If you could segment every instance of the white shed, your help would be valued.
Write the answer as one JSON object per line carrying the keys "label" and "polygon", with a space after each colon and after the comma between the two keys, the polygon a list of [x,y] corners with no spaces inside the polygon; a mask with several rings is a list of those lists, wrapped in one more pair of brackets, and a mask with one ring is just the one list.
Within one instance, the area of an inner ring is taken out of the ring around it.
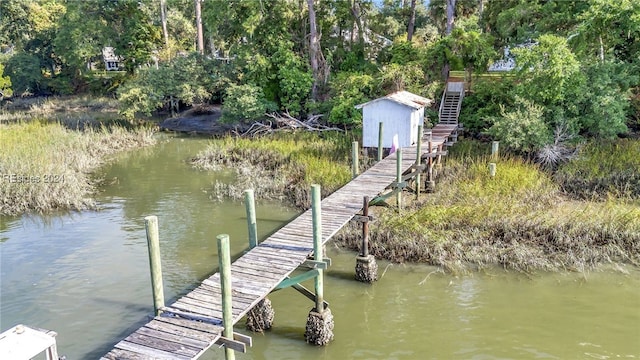
{"label": "white shed", "polygon": [[379,123],[383,122],[383,148],[390,148],[392,145],[393,135],[398,134],[398,145],[401,147],[407,147],[415,144],[417,139],[418,125],[424,125],[424,108],[431,105],[433,101],[406,91],[400,91],[356,106],[357,109],[363,109],[363,147],[378,147],[378,137]]}

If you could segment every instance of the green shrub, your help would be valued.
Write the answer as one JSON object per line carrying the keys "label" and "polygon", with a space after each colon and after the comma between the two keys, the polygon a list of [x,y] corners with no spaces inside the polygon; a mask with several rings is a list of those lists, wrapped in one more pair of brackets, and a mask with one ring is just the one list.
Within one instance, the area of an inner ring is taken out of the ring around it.
{"label": "green shrub", "polygon": [[247,84],[245,85],[232,85],[227,89],[223,104],[222,115],[222,121],[226,122],[245,121],[256,120],[264,117],[265,113],[275,109],[275,104],[266,100],[262,89],[254,85]]}
{"label": "green shrub", "polygon": [[186,57],[178,57],[173,61],[163,65],[159,69],[151,68],[141,71],[136,78],[120,87],[117,92],[121,103],[121,114],[131,121],[137,112],[149,115],[153,111],[163,107],[168,108],[173,112],[179,111],[179,104],[183,103],[189,105],[208,100],[216,89],[212,78],[205,68],[206,59],[197,53],[193,53]]}
{"label": "green shrub", "polygon": [[9,76],[4,76],[4,66],[1,62],[0,65],[0,101],[4,96],[8,97],[12,96],[13,92],[12,87],[11,80]]}
{"label": "green shrub", "polygon": [[533,152],[551,141],[551,134],[543,118],[544,112],[544,108],[522,98],[516,97],[515,109],[508,111],[501,104],[501,116],[493,118],[493,124],[489,130],[490,134],[501,141],[508,147],[514,150],[522,152]]}
{"label": "green shrub", "polygon": [[25,53],[17,53],[8,60],[6,65],[5,72],[10,79],[13,91],[16,94],[21,94],[25,93],[38,94],[42,91],[46,91],[46,81],[42,73],[40,66],[40,61],[37,56]]}

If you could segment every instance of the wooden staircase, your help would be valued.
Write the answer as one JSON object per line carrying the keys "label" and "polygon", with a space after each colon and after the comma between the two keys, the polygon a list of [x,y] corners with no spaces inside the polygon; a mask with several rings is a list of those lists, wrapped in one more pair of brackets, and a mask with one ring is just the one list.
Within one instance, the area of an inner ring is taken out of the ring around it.
{"label": "wooden staircase", "polygon": [[439,123],[444,124],[458,124],[458,120],[464,95],[464,82],[448,82],[443,95],[439,111]]}

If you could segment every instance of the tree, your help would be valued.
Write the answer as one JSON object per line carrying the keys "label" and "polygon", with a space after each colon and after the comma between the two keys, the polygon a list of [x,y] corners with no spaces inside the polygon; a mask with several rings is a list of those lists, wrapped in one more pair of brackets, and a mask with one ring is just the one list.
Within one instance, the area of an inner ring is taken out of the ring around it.
{"label": "tree", "polygon": [[580,64],[576,57],[568,46],[566,39],[553,35],[542,35],[537,40],[537,44],[527,47],[513,49],[512,53],[516,56],[517,71],[520,81],[515,90],[519,96],[541,105],[548,106],[561,103],[570,95],[575,94],[583,79],[580,73]]}
{"label": "tree", "polygon": [[169,36],[167,26],[167,13],[166,0],[160,0],[160,6],[161,20],[163,36],[165,44],[165,48],[168,52],[170,47],[169,40]]}
{"label": "tree", "polygon": [[415,28],[416,8],[416,0],[411,0],[411,9],[410,13],[411,13],[408,26],[407,29],[407,41],[411,42],[412,40]]}
{"label": "tree", "polygon": [[457,55],[462,61],[463,66],[468,73],[468,79],[472,79],[471,74],[476,70],[483,72],[487,67],[490,61],[496,58],[496,52],[492,45],[493,39],[490,35],[473,30],[469,31],[465,31],[462,29],[454,29],[452,34],[453,44],[453,53]]}
{"label": "tree", "polygon": [[318,57],[321,56],[318,40],[318,35],[316,21],[316,15],[314,7],[314,0],[307,0],[307,3],[309,15],[310,32],[309,37],[309,58],[312,70],[313,78],[313,83],[311,93],[311,97],[314,102],[317,98],[318,83],[320,82],[319,76],[319,70]]}
{"label": "tree", "polygon": [[203,29],[201,11],[201,0],[194,0],[195,4],[196,27],[197,33],[197,49],[200,54],[204,54],[204,44]]}
{"label": "tree", "polygon": [[640,53],[640,2],[630,0],[594,0],[589,2],[589,6],[579,18],[581,22],[577,30],[577,38],[581,42],[577,45],[588,54],[596,55],[602,63],[607,59],[616,58],[626,62],[638,61]]}
{"label": "tree", "polygon": [[7,62],[5,70],[6,75],[10,78],[14,95],[15,94],[37,94],[47,89],[46,81],[42,73],[40,65],[40,61],[37,56],[23,52],[19,52],[12,56]]}
{"label": "tree", "polygon": [[446,35],[450,35],[453,29],[455,17],[455,13],[454,12],[455,8],[456,0],[446,0],[446,12],[447,16],[446,25],[446,29],[445,33]]}
{"label": "tree", "polygon": [[180,104],[190,105],[206,101],[212,96],[214,91],[218,90],[213,78],[213,74],[207,71],[207,60],[197,53],[193,53],[187,57],[179,57],[161,66],[157,69],[153,68],[142,69],[136,78],[121,86],[117,91],[121,107],[121,113],[127,120],[132,120],[138,112],[149,116],[152,112],[161,108],[170,109],[172,113],[178,113]]}

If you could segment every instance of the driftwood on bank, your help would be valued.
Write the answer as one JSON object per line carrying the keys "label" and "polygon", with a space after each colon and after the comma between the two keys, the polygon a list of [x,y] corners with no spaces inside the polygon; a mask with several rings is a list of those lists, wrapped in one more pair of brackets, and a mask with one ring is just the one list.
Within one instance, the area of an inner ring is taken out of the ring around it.
{"label": "driftwood on bank", "polygon": [[322,116],[321,114],[311,115],[305,120],[297,119],[287,112],[283,113],[269,113],[265,115],[272,120],[265,122],[256,122],[251,125],[248,130],[242,133],[237,133],[237,135],[244,137],[252,137],[264,135],[271,133],[282,131],[302,130],[315,132],[330,131],[338,131],[343,132],[344,130],[336,127],[332,127],[321,124],[319,120]]}

